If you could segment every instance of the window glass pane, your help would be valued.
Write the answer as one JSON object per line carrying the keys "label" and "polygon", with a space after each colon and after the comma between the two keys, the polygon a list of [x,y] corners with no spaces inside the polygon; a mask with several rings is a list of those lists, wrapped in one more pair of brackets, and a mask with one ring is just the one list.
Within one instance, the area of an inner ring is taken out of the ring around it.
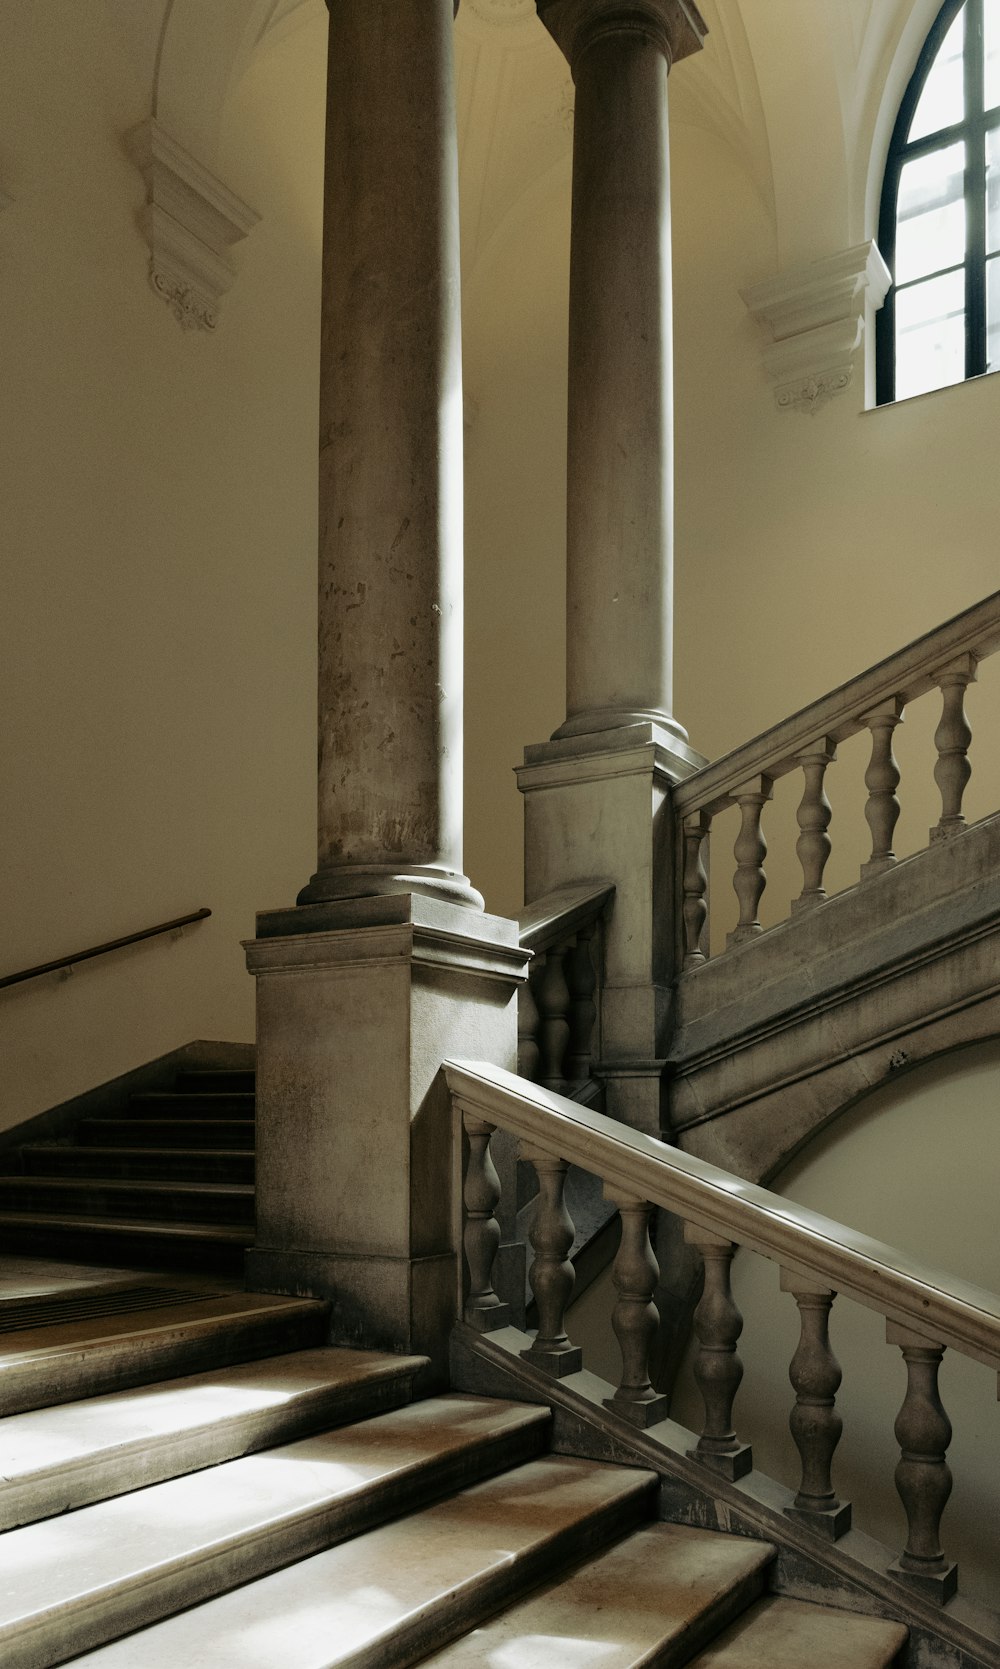
{"label": "window glass pane", "polygon": [[[964,77],[963,58],[965,35],[965,18],[967,7],[963,6],[947,33],[927,77],[910,125],[908,137],[910,141],[921,138],[962,120],[964,115]],[[993,8],[994,0],[988,0],[988,7]]]}
{"label": "window glass pane", "polygon": [[903,398],[963,380],[965,373],[965,275],[961,270],[928,280],[896,294],[896,398]]}
{"label": "window glass pane", "polygon": [[985,81],[984,92],[985,108],[988,110],[1000,104],[1000,0],[985,0],[984,13]]}
{"label": "window glass pane", "polygon": [[959,142],[906,163],[902,169],[898,194],[895,279],[900,284],[961,262],[965,255],[964,144]]}
{"label": "window glass pane", "polygon": [[990,253],[1000,250],[1000,126],[987,132],[985,141],[986,147],[987,237],[987,249]]}
{"label": "window glass pane", "polygon": [[987,261],[986,303],[987,307],[987,371],[1000,370],[1000,258]]}

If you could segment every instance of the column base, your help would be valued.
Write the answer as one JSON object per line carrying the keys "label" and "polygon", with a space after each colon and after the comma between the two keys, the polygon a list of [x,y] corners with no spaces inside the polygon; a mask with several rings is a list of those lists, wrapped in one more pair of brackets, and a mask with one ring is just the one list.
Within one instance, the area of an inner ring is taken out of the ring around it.
{"label": "column base", "polygon": [[245,1261],[247,1290],[297,1296],[306,1294],[331,1302],[330,1342],[341,1345],[427,1355],[436,1364],[447,1360],[447,1342],[456,1318],[457,1271],[454,1252],[420,1257],[402,1257],[310,1252],[258,1246],[247,1250]]}
{"label": "column base", "polygon": [[481,911],[485,909],[484,898],[460,872],[434,866],[415,866],[411,869],[387,865],[346,865],[318,871],[296,897],[297,906],[332,902],[342,899],[403,894],[416,894]]}

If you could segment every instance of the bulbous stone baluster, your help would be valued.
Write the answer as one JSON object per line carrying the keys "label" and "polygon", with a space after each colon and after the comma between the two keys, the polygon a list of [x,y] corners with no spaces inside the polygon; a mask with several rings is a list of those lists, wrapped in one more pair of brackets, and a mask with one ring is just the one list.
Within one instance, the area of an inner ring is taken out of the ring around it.
{"label": "bulbous stone baluster", "polygon": [[831,1462],[842,1432],[842,1421],[835,1407],[835,1397],[843,1376],[830,1346],[828,1324],[835,1292],[783,1268],[780,1279],[781,1291],[793,1293],[800,1312],[801,1337],[789,1368],[789,1377],[797,1399],[790,1418],[790,1429],[802,1462],[801,1483],[793,1505],[784,1511],[826,1537],[837,1539],[851,1527],[851,1504],[839,1501],[832,1487]]}
{"label": "bulbous stone baluster", "polygon": [[703,811],[692,814],[684,822],[683,909],[685,952],[683,966],[685,970],[701,965],[706,959],[703,937],[708,915],[707,890],[707,873],[705,861],[705,842],[711,827],[711,815]]}
{"label": "bulbous stone baluster", "polygon": [[742,822],[734,847],[738,867],[732,883],[740,905],[739,924],[727,937],[727,946],[735,946],[760,933],[762,929],[757,912],[766,883],[763,862],[767,852],[767,844],[761,828],[762,806],[771,798],[772,786],[770,777],[763,775],[733,792],[732,798],[740,806]]}
{"label": "bulbous stone baluster", "polygon": [[466,1322],[480,1331],[488,1332],[507,1325],[510,1319],[509,1306],[500,1300],[492,1286],[492,1270],[501,1235],[495,1212],[501,1193],[499,1178],[490,1153],[489,1143],[494,1131],[494,1126],[466,1113],[463,1119],[469,1150],[463,1193],[466,1217],[463,1236],[463,1243],[469,1280],[464,1312]]}
{"label": "bulbous stone baluster", "polygon": [[592,1044],[597,1012],[594,996],[597,980],[593,957],[593,948],[596,926],[592,923],[578,930],[575,943],[565,957],[564,967],[569,993],[569,1038],[564,1070],[569,1085],[575,1087],[587,1082],[591,1076]]}
{"label": "bulbous stone baluster", "polygon": [[523,1358],[558,1378],[577,1371],[582,1367],[582,1351],[570,1342],[565,1330],[565,1315],[575,1280],[573,1267],[567,1255],[574,1239],[574,1228],[564,1200],[568,1163],[527,1144],[521,1144],[521,1156],[532,1163],[538,1176],[539,1192],[530,1237],[534,1258],[529,1273],[529,1281],[535,1300],[539,1325],[533,1345],[521,1352]]}
{"label": "bulbous stone baluster", "polygon": [[836,758],[836,746],[830,738],[824,738],[822,743],[798,755],[798,762],[804,773],[803,795],[797,811],[797,821],[801,831],[795,848],[803,873],[803,887],[800,896],[791,904],[794,913],[821,902],[826,896],[822,877],[832,844],[827,832],[833,812],[823,786],[826,769]]}
{"label": "bulbous stone baluster", "polygon": [[530,975],[518,991],[518,1022],[517,1067],[520,1076],[532,1082],[538,1081],[540,1066],[540,1054],[538,1038],[540,1018]]}
{"label": "bulbous stone baluster", "polygon": [[893,833],[901,810],[895,791],[901,777],[892,750],[892,739],[895,728],[901,721],[904,703],[902,697],[894,697],[885,702],[864,717],[863,722],[870,730],[872,738],[871,758],[864,780],[869,792],[865,808],[865,816],[872,834],[872,850],[870,860],[861,866],[861,880],[871,879],[897,864],[897,858],[892,849]]}
{"label": "bulbous stone baluster", "polygon": [[613,1270],[613,1281],[618,1295],[611,1322],[622,1354],[622,1377],[617,1391],[604,1404],[643,1429],[667,1416],[669,1400],[655,1391],[649,1379],[649,1356],[660,1317],[652,1298],[660,1274],[649,1236],[651,1205],[638,1197],[605,1186],[604,1197],[616,1206],[621,1216],[621,1239]]}
{"label": "bulbous stone baluster", "polygon": [[890,1321],[886,1322],[886,1342],[900,1346],[907,1369],[907,1391],[894,1428],[902,1453],[894,1478],[907,1517],[908,1539],[903,1553],[889,1569],[943,1604],[957,1589],[957,1565],[947,1560],[940,1546],[939,1527],[952,1487],[952,1476],[945,1457],[953,1430],[938,1393],[938,1372],[945,1348]]}
{"label": "bulbous stone baluster", "polygon": [[966,826],[961,804],[972,768],[966,755],[973,735],[964,710],[964,691],[976,677],[976,657],[969,652],[936,673],[935,680],[943,696],[942,715],[934,737],[938,756],[933,773],[942,798],[942,812],[938,823],[929,833],[932,842],[950,837]]}
{"label": "bulbous stone baluster", "polygon": [[557,1093],[566,1091],[565,1063],[570,1034],[569,1018],[570,996],[563,965],[568,948],[565,944],[551,949],[545,954],[544,963],[533,986],[540,1017],[538,1036],[540,1055],[538,1081],[546,1088]]}
{"label": "bulbous stone baluster", "polygon": [[731,1264],[736,1244],[690,1225],[685,1225],[685,1239],[700,1251],[704,1265],[704,1290],[694,1316],[694,1329],[699,1345],[694,1364],[694,1373],[705,1407],[705,1424],[696,1448],[688,1454],[732,1481],[752,1470],[752,1446],[740,1442],[733,1428],[732,1409],[744,1370],[736,1349],[744,1321],[733,1298],[730,1281]]}

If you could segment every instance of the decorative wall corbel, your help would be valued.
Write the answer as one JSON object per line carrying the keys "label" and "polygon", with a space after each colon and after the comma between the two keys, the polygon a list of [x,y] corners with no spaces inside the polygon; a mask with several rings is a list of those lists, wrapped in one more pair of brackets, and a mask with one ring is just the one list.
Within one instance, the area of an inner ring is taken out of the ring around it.
{"label": "decorative wall corbel", "polygon": [[851,384],[857,351],[864,338],[866,307],[880,308],[892,278],[873,240],[814,263],[788,270],[740,293],[751,314],[769,329],[772,340],[763,348],[764,364],[780,409],[814,412]]}
{"label": "decorative wall corbel", "polygon": [[229,252],[248,235],[260,217],[174,139],[151,117],[126,135],[127,150],[146,181],[147,199],[138,218],[150,250],[149,277],[154,292],[165,301],[183,328],[216,329],[221,300],[237,276]]}

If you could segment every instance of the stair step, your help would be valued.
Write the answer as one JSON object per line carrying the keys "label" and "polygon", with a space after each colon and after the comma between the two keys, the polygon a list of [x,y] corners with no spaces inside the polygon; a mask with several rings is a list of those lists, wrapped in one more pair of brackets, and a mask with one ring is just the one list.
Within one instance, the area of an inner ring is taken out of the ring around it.
{"label": "stair step", "polygon": [[[171,1669],[203,1663],[219,1669],[335,1669],[406,1669],[560,1566],[631,1530],[655,1508],[656,1478],[650,1474],[561,1457],[547,1457],[467,1489],[459,1495],[282,1570],[148,1630],[138,1642],[126,1640],[74,1661],[91,1669]],[[567,1669],[552,1652],[545,1662]]]}
{"label": "stair step", "polygon": [[[6,1533],[0,1587],[0,1654],[6,1669],[34,1669],[63,1657],[68,1646],[83,1651],[248,1581],[352,1536],[359,1538],[341,1552],[349,1556],[369,1540],[360,1534],[387,1516],[537,1454],[546,1437],[548,1410],[475,1398],[446,1397],[412,1405],[367,1421],[80,1509],[74,1513]],[[368,1565],[362,1611],[370,1610],[373,1572],[397,1586],[399,1552],[385,1564]],[[282,1649],[269,1653],[268,1669],[287,1661],[296,1648],[295,1631],[285,1618]],[[202,1632],[196,1649],[174,1655],[174,1665],[216,1661]],[[615,1479],[617,1500],[636,1495],[616,1469],[602,1468]],[[548,1473],[544,1518],[552,1518],[553,1477]],[[150,1636],[143,1635],[139,1662],[150,1664]],[[245,1588],[234,1598],[245,1622],[248,1594]],[[481,1527],[495,1549],[497,1524]],[[137,1662],[135,1641],[124,1649]],[[545,1468],[580,1465],[548,1461]],[[511,1558],[500,1555],[504,1574]]]}
{"label": "stair step", "polygon": [[7,1530],[194,1471],[323,1429],[371,1416],[409,1401],[412,1380],[426,1359],[326,1347],[228,1367],[63,1406],[37,1410],[0,1420],[0,1530]]}
{"label": "stair step", "polygon": [[197,1148],[253,1150],[255,1138],[255,1125],[252,1119],[204,1119],[200,1120],[162,1119],[136,1120],[105,1118],[88,1118],[80,1121],[76,1129],[77,1141],[87,1146],[104,1145],[116,1148],[127,1147],[180,1148],[188,1150]]}
{"label": "stair step", "polygon": [[691,1662],[690,1669],[816,1669],[890,1669],[907,1640],[909,1631],[901,1625],[783,1598],[769,1598],[760,1602]]}
{"label": "stair step", "polygon": [[152,1219],[160,1223],[231,1223],[252,1227],[254,1218],[254,1185],[172,1180],[172,1181],[77,1177],[0,1177],[0,1213],[56,1214],[63,1220],[75,1218],[106,1218]]}
{"label": "stair step", "polygon": [[25,1174],[31,1176],[91,1176],[140,1180],[214,1181],[237,1184],[253,1184],[255,1162],[253,1152],[234,1149],[111,1148],[105,1147],[40,1144],[19,1149]]}
{"label": "stair step", "polygon": [[133,1119],[210,1119],[218,1121],[231,1118],[243,1120],[254,1117],[255,1097],[254,1092],[238,1092],[196,1093],[176,1092],[148,1092],[131,1096],[128,1102],[128,1118]]}
{"label": "stair step", "polygon": [[654,1662],[661,1669],[688,1664],[691,1654],[735,1619],[761,1594],[774,1549],[765,1543],[682,1526],[656,1524],[637,1532],[563,1580],[549,1584],[427,1660],[425,1669],[480,1669],[484,1665],[501,1664],[507,1669],[555,1669],[561,1657],[554,1643],[573,1640],[579,1652],[579,1662],[604,1669],[636,1669]]}
{"label": "stair step", "polygon": [[183,1093],[213,1093],[222,1092],[254,1094],[255,1090],[255,1070],[235,1068],[182,1069],[176,1074],[176,1089]]}
{"label": "stair step", "polygon": [[153,1267],[166,1260],[170,1267],[240,1273],[244,1252],[253,1239],[253,1224],[237,1225],[207,1221],[171,1222],[122,1218],[54,1215],[37,1212],[0,1210],[0,1249],[93,1261]]}
{"label": "stair step", "polygon": [[238,1293],[191,1300],[157,1310],[148,1318],[142,1311],[21,1331],[0,1340],[0,1415],[16,1414],[168,1378],[214,1369],[260,1357],[319,1346],[326,1341],[329,1307],[315,1300],[282,1298],[261,1294]]}

